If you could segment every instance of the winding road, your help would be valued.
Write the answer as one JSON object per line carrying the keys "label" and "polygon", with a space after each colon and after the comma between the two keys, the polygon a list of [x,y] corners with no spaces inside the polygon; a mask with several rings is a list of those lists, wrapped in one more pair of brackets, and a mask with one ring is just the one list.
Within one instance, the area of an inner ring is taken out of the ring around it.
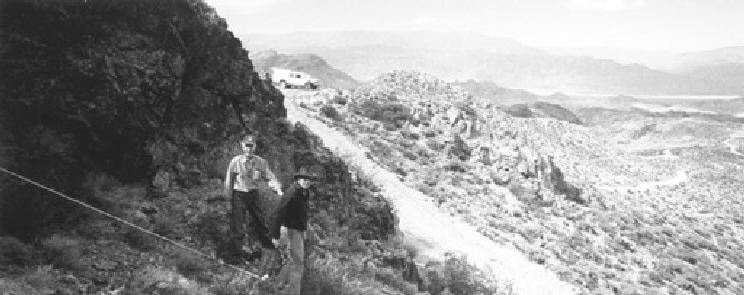
{"label": "winding road", "polygon": [[579,293],[568,283],[561,281],[556,275],[542,266],[529,261],[522,253],[512,246],[499,244],[477,232],[474,228],[444,212],[429,202],[424,194],[407,186],[399,180],[397,176],[383,168],[365,156],[365,150],[340,132],[311,117],[292,102],[293,92],[287,91],[285,95],[285,105],[287,109],[287,117],[290,122],[300,122],[321,138],[324,145],[345,161],[347,165],[352,166],[362,171],[381,189],[384,196],[393,203],[399,220],[399,227],[407,241],[419,248],[419,256],[440,257],[447,251],[453,251],[467,255],[468,259],[482,270],[492,275],[494,279],[511,285],[514,293],[522,295],[573,294]]}

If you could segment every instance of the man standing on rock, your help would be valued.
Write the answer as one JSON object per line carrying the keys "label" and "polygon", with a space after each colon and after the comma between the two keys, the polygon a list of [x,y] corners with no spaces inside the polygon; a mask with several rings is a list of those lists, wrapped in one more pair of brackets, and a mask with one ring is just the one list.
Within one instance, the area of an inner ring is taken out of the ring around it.
{"label": "man standing on rock", "polygon": [[255,136],[248,134],[241,139],[240,144],[243,153],[232,158],[227,169],[225,187],[225,194],[231,201],[230,246],[232,252],[238,255],[243,254],[242,248],[245,231],[244,225],[247,217],[249,221],[249,228],[258,239],[264,249],[273,250],[275,247],[269,237],[268,227],[259,219],[258,204],[260,192],[268,186],[274,189],[278,194],[282,195],[280,183],[270,169],[266,160],[255,154],[256,144]]}
{"label": "man standing on rock", "polygon": [[302,167],[294,176],[295,182],[288,188],[286,193],[283,197],[277,210],[276,219],[273,225],[272,232],[272,237],[275,241],[280,235],[280,227],[284,225],[287,229],[287,233],[289,254],[289,263],[280,271],[280,279],[285,282],[289,283],[288,295],[299,295],[301,290],[301,283],[304,270],[304,240],[307,227],[309,208],[309,199],[314,193],[312,186],[317,177],[306,168]]}

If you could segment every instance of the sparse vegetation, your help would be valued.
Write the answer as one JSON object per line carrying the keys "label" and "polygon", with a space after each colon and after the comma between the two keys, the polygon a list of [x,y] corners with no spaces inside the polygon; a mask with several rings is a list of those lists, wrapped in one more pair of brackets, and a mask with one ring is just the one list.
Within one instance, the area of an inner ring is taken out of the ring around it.
{"label": "sparse vegetation", "polygon": [[[546,265],[565,281],[574,283],[585,293],[619,292],[701,294],[729,294],[738,287],[744,267],[735,263],[716,263],[689,253],[709,252],[726,261],[739,261],[742,255],[726,249],[739,247],[742,243],[732,239],[744,224],[736,213],[743,203],[726,196],[735,196],[744,181],[736,170],[743,165],[734,148],[727,144],[738,123],[696,118],[686,118],[645,113],[576,111],[583,122],[589,122],[590,127],[578,126],[569,116],[559,120],[543,118],[516,118],[505,113],[498,105],[489,107],[474,99],[475,113],[487,123],[479,123],[472,135],[463,133],[468,127],[454,110],[457,102],[467,100],[468,95],[430,86],[436,83],[422,75],[397,72],[384,75],[370,84],[371,92],[390,93],[391,89],[397,91],[398,102],[409,102],[415,117],[422,118],[421,125],[393,130],[375,128],[367,121],[354,119],[350,111],[345,126],[348,134],[371,151],[370,157],[391,171],[406,167],[405,181],[428,195],[445,210],[466,220],[491,239],[513,244],[535,263]],[[440,151],[453,151],[452,133],[460,135],[463,141],[474,148],[469,159],[462,161],[454,153],[446,154]],[[490,144],[490,164],[480,163],[481,147],[485,138]],[[625,131],[642,129],[654,125],[654,132],[647,132],[641,137]],[[356,96],[366,99],[365,90],[355,92]],[[631,272],[636,280],[619,274]],[[545,168],[532,169],[535,162]],[[710,244],[711,239],[718,240],[718,246]],[[694,268],[694,275],[683,275]],[[410,133],[421,134],[415,140]]]}
{"label": "sparse vegetation", "polygon": [[338,111],[332,106],[330,105],[324,105],[324,106],[320,108],[321,113],[325,116],[331,119],[335,120],[339,120],[340,118]]}
{"label": "sparse vegetation", "polygon": [[83,266],[80,263],[81,253],[81,249],[83,246],[79,240],[69,237],[54,235],[41,242],[41,250],[44,257],[44,261],[58,268],[70,269],[74,270]]}
{"label": "sparse vegetation", "polygon": [[19,265],[21,266],[30,265],[33,261],[34,250],[32,246],[25,243],[14,237],[6,236],[0,236],[0,265]]}

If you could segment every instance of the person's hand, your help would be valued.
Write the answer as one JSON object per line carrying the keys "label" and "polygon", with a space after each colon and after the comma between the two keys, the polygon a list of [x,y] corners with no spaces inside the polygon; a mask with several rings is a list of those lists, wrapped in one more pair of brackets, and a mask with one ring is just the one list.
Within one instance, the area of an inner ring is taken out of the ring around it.
{"label": "person's hand", "polygon": [[277,239],[272,239],[271,241],[274,246],[277,247],[279,246],[279,240]]}

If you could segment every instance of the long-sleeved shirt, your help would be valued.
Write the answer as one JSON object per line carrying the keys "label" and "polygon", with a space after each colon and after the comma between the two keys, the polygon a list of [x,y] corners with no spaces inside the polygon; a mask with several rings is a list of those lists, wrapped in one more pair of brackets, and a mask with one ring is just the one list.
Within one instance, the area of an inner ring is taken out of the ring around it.
{"label": "long-sleeved shirt", "polygon": [[226,185],[230,186],[230,174],[233,173],[237,174],[234,181],[233,189],[246,192],[263,187],[268,180],[269,185],[277,189],[281,187],[280,183],[274,174],[272,173],[266,160],[256,155],[248,156],[244,154],[240,155],[236,156],[231,160],[226,173]]}
{"label": "long-sleeved shirt", "polygon": [[275,218],[271,232],[272,238],[278,238],[280,233],[280,227],[283,225],[290,229],[303,230],[303,231],[307,229],[309,206],[309,202],[308,201],[312,193],[312,189],[305,189],[301,187],[296,183],[293,183],[282,197],[276,212]]}

